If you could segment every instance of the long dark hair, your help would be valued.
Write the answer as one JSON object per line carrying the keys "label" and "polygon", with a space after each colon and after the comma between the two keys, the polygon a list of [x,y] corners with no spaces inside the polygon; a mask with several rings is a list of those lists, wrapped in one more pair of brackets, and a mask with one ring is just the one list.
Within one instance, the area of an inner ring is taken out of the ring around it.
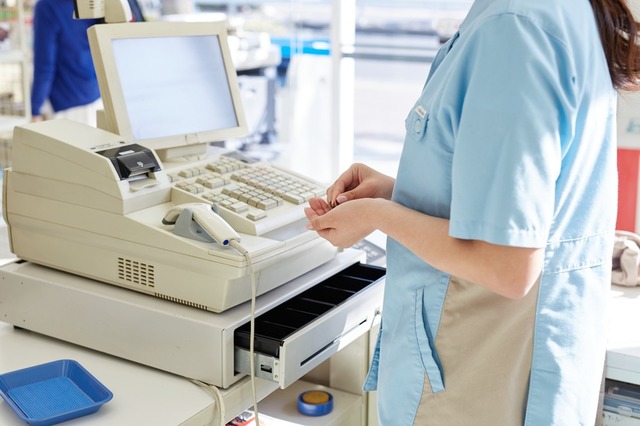
{"label": "long dark hair", "polygon": [[633,91],[640,90],[640,48],[638,41],[640,25],[635,19],[627,4],[627,0],[590,0],[599,29],[600,36],[607,60],[610,74],[614,87],[622,91]]}

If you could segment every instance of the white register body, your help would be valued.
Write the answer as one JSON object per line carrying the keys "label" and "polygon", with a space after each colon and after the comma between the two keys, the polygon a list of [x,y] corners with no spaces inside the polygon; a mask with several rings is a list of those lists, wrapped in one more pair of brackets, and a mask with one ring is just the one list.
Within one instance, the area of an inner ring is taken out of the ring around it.
{"label": "white register body", "polygon": [[[211,197],[222,196],[226,187],[247,186],[232,179],[233,170],[214,172],[224,182],[221,186],[198,193],[179,188],[173,180],[185,170],[198,170],[208,177],[213,172],[206,168],[218,159],[239,163],[240,167],[251,170],[272,170],[274,166],[259,163],[249,164],[224,156],[223,151],[197,162],[179,163],[172,169],[166,169],[154,151],[137,144],[129,144],[114,134],[67,120],[53,120],[15,128],[12,168],[6,170],[3,182],[3,212],[8,228],[11,251],[22,259],[213,312],[221,312],[251,298],[249,269],[245,257],[232,248],[212,241],[205,235],[202,241],[173,233],[177,226],[163,224],[162,219],[173,207],[187,203],[212,203]],[[247,211],[240,213],[221,207],[218,213],[240,234],[242,246],[250,253],[255,274],[258,294],[262,294],[332,259],[338,250],[305,228],[304,205],[284,201],[282,205],[260,213],[267,216],[257,221],[247,220]],[[202,235],[202,228],[195,223],[187,231]],[[197,177],[183,179],[196,185]]]}

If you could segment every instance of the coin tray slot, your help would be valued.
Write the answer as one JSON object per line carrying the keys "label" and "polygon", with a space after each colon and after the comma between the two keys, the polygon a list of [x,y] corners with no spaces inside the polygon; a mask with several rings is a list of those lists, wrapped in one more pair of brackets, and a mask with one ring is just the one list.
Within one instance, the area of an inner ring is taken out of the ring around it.
{"label": "coin tray slot", "polygon": [[355,293],[359,291],[368,286],[371,282],[371,280],[354,277],[344,276],[340,276],[339,279],[332,279],[327,281],[324,287],[334,289]]}
{"label": "coin tray slot", "polygon": [[304,300],[300,298],[296,298],[281,305],[283,309],[287,310],[303,312],[319,316],[327,312],[332,306],[328,304],[310,300]]}
{"label": "coin tray slot", "polygon": [[355,293],[351,292],[342,290],[324,286],[320,287],[315,287],[301,295],[302,299],[305,300],[319,301],[321,302],[330,304],[335,306],[343,302]]}
{"label": "coin tray slot", "polygon": [[285,327],[292,327],[296,329],[301,327],[307,324],[317,317],[317,315],[296,311],[278,309],[266,314],[261,318],[261,322],[278,325],[281,325]]}
{"label": "coin tray slot", "polygon": [[[356,263],[333,276],[306,290],[288,301],[255,319],[255,351],[264,354],[279,358],[279,350],[287,337],[306,327],[319,318],[357,294],[384,276],[386,272],[384,268]],[[249,350],[250,336],[250,323],[245,323],[234,331],[234,346]]]}

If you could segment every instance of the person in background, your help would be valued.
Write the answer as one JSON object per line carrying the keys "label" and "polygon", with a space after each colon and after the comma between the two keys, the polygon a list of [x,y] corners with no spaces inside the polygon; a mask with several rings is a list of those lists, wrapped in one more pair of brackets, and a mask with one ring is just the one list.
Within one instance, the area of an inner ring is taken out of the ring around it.
{"label": "person in background", "polygon": [[0,51],[9,51],[11,48],[10,30],[10,26],[6,23],[4,23],[0,22]]}
{"label": "person in background", "polygon": [[327,189],[327,199],[312,199],[305,211],[311,228],[336,246],[349,247],[377,229],[387,235],[387,270],[381,327],[365,389],[377,390],[380,425],[461,426],[574,426],[595,424],[606,349],[606,306],[609,295],[617,200],[616,146],[616,91],[638,91],[640,79],[639,25],[623,0],[475,0],[459,31],[439,50],[422,92],[406,118],[406,137],[396,179],[388,177],[362,164],[354,164]]}
{"label": "person in background", "polygon": [[86,30],[91,26],[103,21],[96,19],[73,19],[74,0],[38,0],[35,6],[33,25],[34,37],[33,54],[34,58],[32,91],[31,95],[32,121],[42,120],[46,112],[45,108],[47,103],[53,111],[53,118],[66,118],[96,126],[96,113],[102,106],[97,78],[93,64]]}
{"label": "person in background", "polygon": [[8,24],[4,23],[0,23],[0,42],[3,42],[8,39],[9,33],[9,28]]}

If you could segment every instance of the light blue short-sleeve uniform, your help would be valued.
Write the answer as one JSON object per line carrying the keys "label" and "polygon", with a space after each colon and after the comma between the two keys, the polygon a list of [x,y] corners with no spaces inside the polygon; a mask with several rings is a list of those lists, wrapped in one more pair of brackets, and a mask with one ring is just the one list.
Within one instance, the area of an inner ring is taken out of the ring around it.
{"label": "light blue short-sleeve uniform", "polygon": [[[617,188],[615,128],[616,99],[589,0],[477,0],[459,31],[440,51],[422,93],[406,119],[406,138],[392,200],[428,215],[450,219],[450,235],[457,238],[481,240],[500,245],[545,248],[543,272],[527,302],[486,294],[431,266],[390,238],[388,244],[388,265],[382,326],[365,390],[377,390],[381,425],[516,425],[547,426],[593,425],[605,353],[606,302],[609,289]],[[499,392],[512,378],[514,383],[503,399]]]}

